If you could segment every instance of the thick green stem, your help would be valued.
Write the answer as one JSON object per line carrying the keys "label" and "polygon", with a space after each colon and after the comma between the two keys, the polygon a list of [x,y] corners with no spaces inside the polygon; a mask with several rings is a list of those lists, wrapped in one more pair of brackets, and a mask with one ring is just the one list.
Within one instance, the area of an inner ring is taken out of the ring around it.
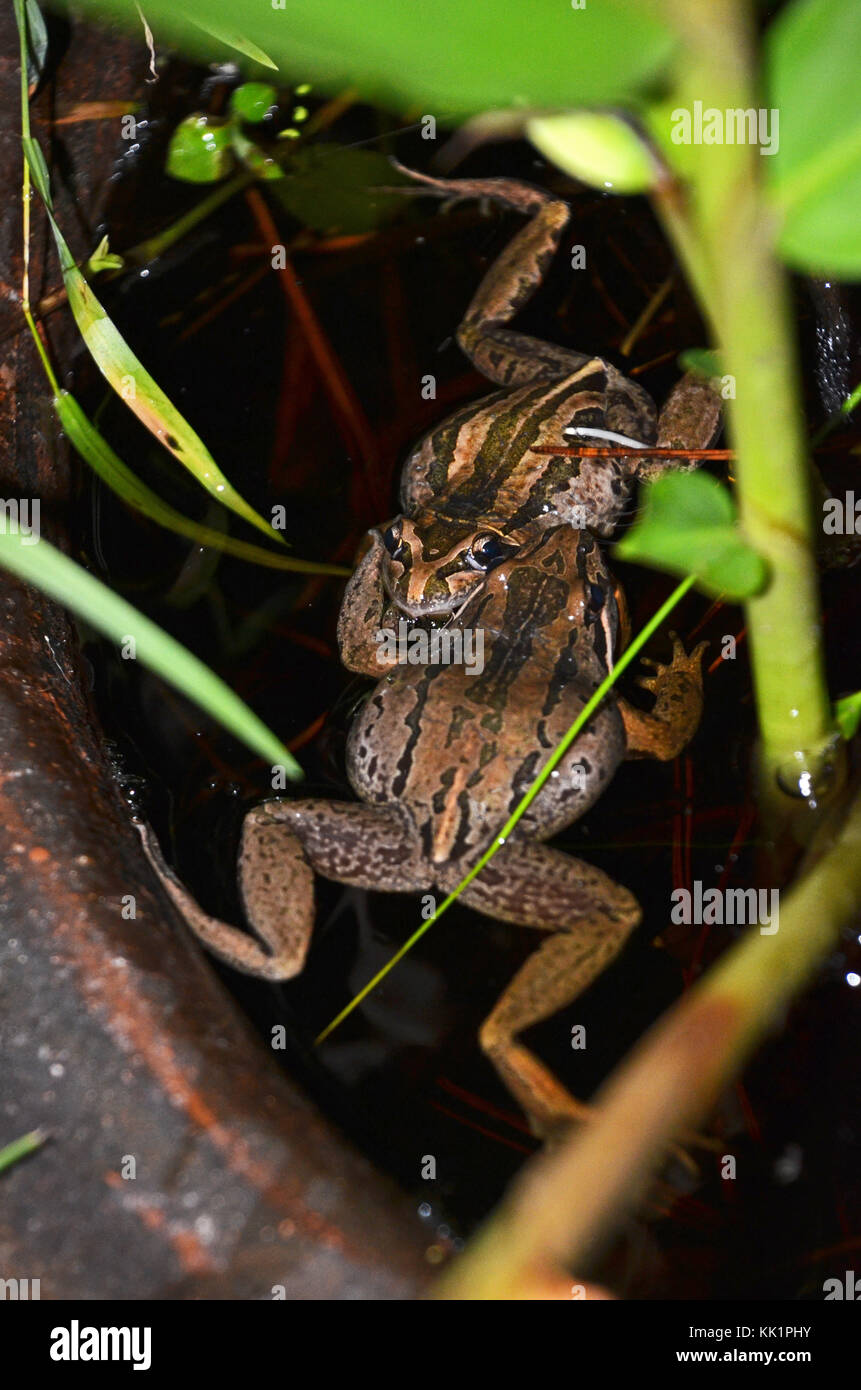
{"label": "thick green stem", "polygon": [[[741,518],[746,537],[769,562],[772,578],[766,592],[746,605],[752,664],[762,739],[763,768],[769,777],[806,793],[817,786],[823,759],[835,730],[825,681],[815,563],[811,479],[807,461],[786,277],[774,254],[774,227],[763,189],[763,156],[755,144],[702,143],[687,173],[687,213],[663,209],[665,223],[699,290],[707,294],[706,309],[735,382],[735,398],[729,401],[730,429],[737,456],[737,479]],[[693,112],[695,102],[722,112],[759,109],[748,10],[742,0],[665,0],[664,8],[684,39],[674,97],[676,108]],[[697,263],[691,266],[690,241],[698,248]]]}

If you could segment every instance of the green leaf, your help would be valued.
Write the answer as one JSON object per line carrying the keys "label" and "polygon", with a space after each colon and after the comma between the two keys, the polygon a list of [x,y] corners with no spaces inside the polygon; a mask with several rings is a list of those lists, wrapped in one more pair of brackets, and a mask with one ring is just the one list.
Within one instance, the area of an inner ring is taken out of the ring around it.
{"label": "green leaf", "polygon": [[119,645],[134,639],[136,659],[163,678],[270,764],[285,767],[288,777],[301,779],[301,769],[286,747],[229,687],[191,652],[89,573],[42,538],[34,545],[16,531],[0,532],[0,564],[55,599]]}
{"label": "green leaf", "polygon": [[87,261],[87,274],[95,275],[110,270],[123,270],[125,263],[123,257],[110,252],[108,235],[105,235]]}
{"label": "green leaf", "polygon": [[31,93],[36,87],[44,69],[48,46],[48,36],[42,12],[36,0],[25,0],[26,23],[27,27],[28,86]]}
{"label": "green leaf", "polygon": [[42,151],[37,141],[31,136],[22,136],[22,144],[34,185],[48,208],[52,207],[49,175]]}
{"label": "green leaf", "polygon": [[644,564],[676,574],[696,576],[697,585],[711,595],[739,600],[752,596],[764,588],[768,568],[762,557],[745,542],[739,532],[734,504],[729,492],[709,474],[697,473],[667,473],[646,485],[641,517],[614,549],[622,559]]}
{"label": "green leaf", "polygon": [[526,124],[526,135],[546,157],[572,176],[591,186],[621,194],[646,192],[654,185],[657,169],[649,148],[630,123],[611,113],[584,111],[569,114],[534,118]]}
{"label": "green leaf", "polygon": [[853,737],[861,723],[861,690],[842,698],[835,702],[835,715],[842,737],[847,741]]}
{"label": "green leaf", "polygon": [[191,520],[175,510],[142,482],[118,456],[85,414],[75,398],[64,392],[54,398],[54,405],[64,430],[71,443],[104,482],[126,503],[153,521],[201,546],[214,548],[244,560],[283,571],[347,576],[350,571],[344,567],[301,560],[284,554],[272,552]]}
{"label": "green leaf", "polygon": [[359,234],[369,232],[404,208],[405,199],[397,194],[378,191],[382,188],[410,184],[383,155],[370,151],[352,149],[333,144],[324,144],[298,149],[285,177],[272,185],[272,191],[287,210],[304,225],[322,233]]}
{"label": "green leaf", "polygon": [[[204,21],[199,18],[193,18],[189,15],[189,21],[206,34],[214,38],[220,43],[237,51],[262,66],[277,70],[277,64],[260,48],[252,40],[230,29],[214,25],[208,20]],[[238,6],[230,5],[228,9],[231,18],[235,18],[240,11]],[[186,12],[192,7],[184,6]],[[210,5],[209,10],[216,8]]]}
{"label": "green leaf", "polygon": [[[240,22],[244,41],[257,44],[284,73],[334,93],[354,88],[362,99],[396,110],[434,114],[440,122],[452,122],[493,108],[569,109],[575,105],[623,103],[650,87],[667,68],[677,41],[653,9],[625,0],[591,0],[576,10],[569,0],[484,0],[479,4],[456,0],[364,0],[360,6],[339,0],[287,0],[240,6],[233,0],[146,0],[145,14],[160,42],[173,41],[207,60],[213,56],[197,25],[213,33],[232,34]],[[104,21],[107,15],[133,25],[137,16],[127,0],[84,0],[82,9]]]}
{"label": "green leaf", "polygon": [[240,118],[249,123],[258,123],[263,121],[271,109],[277,105],[277,90],[269,84],[247,81],[234,90],[230,99],[231,111]]}
{"label": "green leaf", "polygon": [[197,184],[214,183],[226,177],[234,168],[235,159],[232,147],[232,124],[227,121],[214,119],[202,113],[194,113],[186,118],[178,125],[170,139],[165,166],[168,175],[178,180]]}
{"label": "green leaf", "polygon": [[693,371],[708,380],[712,380],[723,375],[723,368],[720,356],[717,352],[711,349],[686,349],[679,354],[678,362],[683,371]]}
{"label": "green leaf", "polygon": [[765,53],[769,104],[780,112],[779,152],[765,160],[770,196],[782,221],[777,246],[788,263],[810,273],[852,279],[861,277],[861,102],[859,98],[859,55],[861,51],[861,5],[855,0],[797,0],[782,11],[768,30]]}

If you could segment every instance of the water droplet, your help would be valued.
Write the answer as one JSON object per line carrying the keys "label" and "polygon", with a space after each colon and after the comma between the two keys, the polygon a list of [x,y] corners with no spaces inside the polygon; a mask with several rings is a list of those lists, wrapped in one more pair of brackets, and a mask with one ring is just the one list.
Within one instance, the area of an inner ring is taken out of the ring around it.
{"label": "water droplet", "polygon": [[835,753],[840,743],[838,735],[823,749],[811,752],[799,749],[777,769],[776,779],[781,789],[790,796],[806,801],[813,806],[833,788],[836,775],[836,764]]}
{"label": "water droplet", "polygon": [[855,972],[848,972],[845,978],[847,983],[853,988],[861,984],[861,976]]}

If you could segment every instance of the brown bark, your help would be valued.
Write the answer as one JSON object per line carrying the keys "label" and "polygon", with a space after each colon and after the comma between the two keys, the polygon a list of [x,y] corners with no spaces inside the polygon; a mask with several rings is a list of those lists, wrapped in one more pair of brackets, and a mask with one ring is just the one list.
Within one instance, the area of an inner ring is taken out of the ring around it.
{"label": "brown bark", "polygon": [[[0,1145],[38,1126],[51,1134],[42,1150],[0,1177],[0,1278],[40,1278],[42,1297],[122,1298],[173,1297],[267,1298],[281,1284],[289,1298],[414,1298],[422,1284],[421,1233],[408,1220],[405,1203],[327,1125],[251,1034],[209,967],[156,892],[89,707],[73,629],[62,609],[0,572],[0,960]],[[1,496],[41,499],[43,534],[62,545],[70,460],[54,436],[47,384],[20,314],[21,253],[18,52],[12,6],[0,9],[0,176],[4,195],[0,232],[0,434],[5,444],[0,476]],[[54,79],[33,102],[34,129],[51,161],[58,215],[77,255],[92,250],[100,200],[117,148],[117,119],[62,126],[52,141],[50,110],[79,101],[134,97],[147,70],[144,46],[74,25]],[[59,282],[43,218],[34,203],[33,302]],[[52,350],[60,363],[76,339],[66,312],[51,317]],[[130,894],[136,902],[134,920],[121,915]]]}

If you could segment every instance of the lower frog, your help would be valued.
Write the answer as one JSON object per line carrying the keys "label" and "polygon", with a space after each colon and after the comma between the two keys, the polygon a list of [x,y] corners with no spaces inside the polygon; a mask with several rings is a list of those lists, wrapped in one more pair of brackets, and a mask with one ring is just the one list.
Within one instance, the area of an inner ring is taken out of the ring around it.
{"label": "lower frog", "polygon": [[[144,841],[171,897],[204,945],[240,971],[276,980],[288,980],[302,970],[314,920],[313,874],[374,891],[449,894],[493,843],[533,779],[611,667],[618,626],[614,586],[596,539],[565,525],[540,533],[497,567],[454,622],[484,634],[485,665],[479,674],[455,665],[397,666],[379,682],[349,731],[348,775],[360,802],[275,799],[251,810],[244,823],[238,866],[244,911],[261,944],[237,928],[204,914],[164,863],[151,832],[143,828]],[[601,870],[543,843],[589,810],[626,757],[674,758],[695,732],[701,712],[700,646],[688,656],[676,638],[672,660],[641,681],[656,696],[652,712],[642,712],[614,692],[603,702],[497,853],[460,895],[462,903],[490,917],[542,932],[545,939],[520,970],[480,1029],[481,1045],[540,1136],[585,1113],[583,1108],[518,1037],[525,1029],[569,1005],[615,957],[641,916],[635,897]]]}
{"label": "lower frog", "polygon": [[[501,562],[535,529],[564,522],[608,538],[630,503],[635,484],[681,463],[637,457],[636,445],[693,449],[708,448],[720,428],[720,401],[704,379],[689,373],[679,381],[659,415],[649,394],[606,359],[567,349],[511,330],[508,325],[542,282],[569,219],[569,205],[543,190],[508,179],[443,180],[401,170],[433,194],[451,199],[487,198],[531,217],[486,273],[458,329],[457,342],[476,368],[501,389],[464,407],[434,427],[410,453],[401,475],[400,515],[371,535],[373,542],[347,586],[337,632],[342,659],[350,669],[379,676],[381,663],[372,638],[378,629],[391,627],[400,615],[412,621],[446,621],[483,582],[488,571]],[[578,442],[632,444],[632,452],[619,458],[583,458],[534,452],[535,447]]]}

